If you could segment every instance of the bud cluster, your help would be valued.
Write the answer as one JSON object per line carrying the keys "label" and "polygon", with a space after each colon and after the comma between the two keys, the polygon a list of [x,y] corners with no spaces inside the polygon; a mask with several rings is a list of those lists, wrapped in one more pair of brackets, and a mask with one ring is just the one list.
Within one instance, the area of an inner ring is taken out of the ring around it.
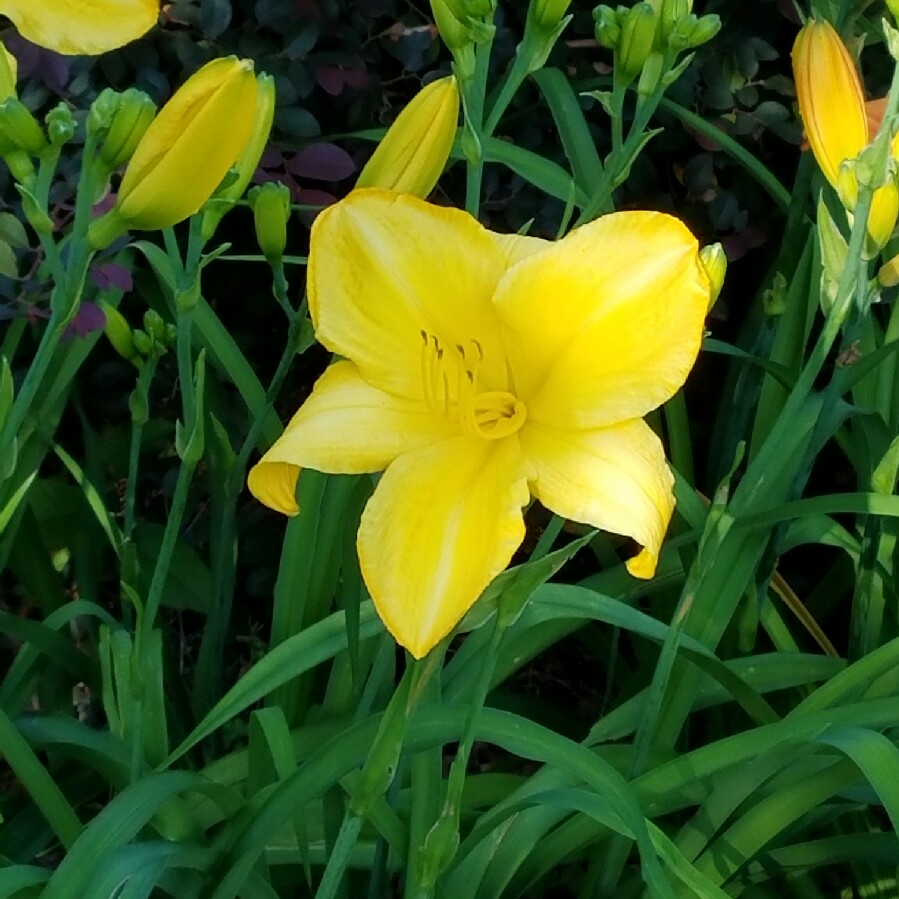
{"label": "bud cluster", "polygon": [[439,33],[443,41],[452,54],[456,65],[456,70],[460,79],[467,80],[474,75],[474,44],[491,40],[495,32],[493,21],[497,0],[430,0],[432,14]]}
{"label": "bud cluster", "polygon": [[692,11],[692,0],[643,0],[630,7],[599,5],[593,11],[596,40],[600,45],[612,50],[615,56],[615,75],[628,84],[641,73],[654,54],[659,54],[661,60],[697,47],[709,41],[719,30],[721,24],[718,15],[711,14],[697,17]]}
{"label": "bud cluster", "polygon": [[153,309],[148,309],[143,316],[143,329],[132,329],[120,311],[108,302],[100,300],[100,305],[105,317],[104,333],[117,353],[126,360],[139,367],[144,359],[161,357],[175,341],[176,330],[173,324],[165,322],[161,315]]}

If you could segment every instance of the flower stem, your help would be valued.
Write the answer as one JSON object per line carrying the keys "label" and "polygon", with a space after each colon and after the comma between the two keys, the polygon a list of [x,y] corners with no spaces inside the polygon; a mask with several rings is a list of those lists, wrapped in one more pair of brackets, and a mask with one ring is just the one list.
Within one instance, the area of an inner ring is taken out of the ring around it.
{"label": "flower stem", "polygon": [[[486,41],[475,46],[475,69],[473,77],[462,82],[462,87],[467,130],[474,145],[468,148],[467,156],[466,209],[471,215],[477,217],[480,209],[480,199],[483,176],[484,158],[483,140],[486,136],[483,121],[487,79],[492,41]],[[463,134],[463,143],[467,136]]]}

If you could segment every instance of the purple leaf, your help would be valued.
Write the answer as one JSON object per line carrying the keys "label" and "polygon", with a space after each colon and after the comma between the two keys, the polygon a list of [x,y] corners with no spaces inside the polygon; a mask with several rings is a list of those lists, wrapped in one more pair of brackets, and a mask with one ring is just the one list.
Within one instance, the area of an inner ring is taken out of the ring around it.
{"label": "purple leaf", "polygon": [[74,317],[63,333],[63,339],[82,338],[93,332],[102,330],[106,323],[105,315],[101,307],[89,302],[83,302],[79,307]]}
{"label": "purple leaf", "polygon": [[364,62],[358,60],[352,67],[333,65],[323,65],[317,71],[315,76],[318,83],[327,93],[333,96],[339,95],[346,86],[361,90],[368,86],[369,78]]}
{"label": "purple leaf", "polygon": [[35,76],[39,77],[50,89],[57,93],[64,92],[69,79],[71,66],[69,58],[50,50],[39,47],[17,34],[11,34],[6,41],[7,48],[18,60],[18,78],[20,83]]}
{"label": "purple leaf", "polygon": [[117,263],[106,263],[93,266],[91,270],[91,277],[96,286],[103,292],[114,288],[126,292],[133,290],[133,280],[130,270]]}
{"label": "purple leaf", "polygon": [[295,154],[293,158],[286,163],[287,170],[297,176],[319,181],[337,181],[345,179],[354,173],[356,168],[351,156],[343,149],[331,143],[319,143],[306,147]]}
{"label": "purple leaf", "polygon": [[284,163],[284,157],[282,152],[275,148],[269,147],[265,149],[260,160],[259,166],[264,169],[280,168]]}

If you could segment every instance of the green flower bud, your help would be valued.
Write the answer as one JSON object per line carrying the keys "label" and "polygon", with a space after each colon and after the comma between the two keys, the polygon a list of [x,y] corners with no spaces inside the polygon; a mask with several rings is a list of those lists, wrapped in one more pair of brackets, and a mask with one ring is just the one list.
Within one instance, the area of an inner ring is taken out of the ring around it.
{"label": "green flower bud", "polygon": [[75,122],[70,108],[64,103],[60,103],[49,112],[45,118],[49,139],[52,146],[56,147],[61,146],[67,142],[74,136],[75,128]]}
{"label": "green flower bud", "polygon": [[430,0],[431,10],[440,36],[446,46],[453,53],[472,43],[469,29],[462,19],[456,16],[449,4],[444,0]]}
{"label": "green flower bud", "polygon": [[160,314],[153,309],[147,309],[144,314],[143,319],[144,329],[153,341],[159,343],[165,343],[166,323]]}
{"label": "green flower bud", "polygon": [[818,236],[822,264],[820,302],[826,315],[833,307],[838,295],[838,285],[848,261],[848,246],[838,226],[834,221],[823,200],[819,200],[817,212]]}
{"label": "green flower bud", "polygon": [[116,95],[118,99],[112,114],[106,137],[100,149],[99,157],[111,171],[129,161],[137,146],[155,117],[156,109],[155,105],[149,96],[136,88],[130,88],[124,92]]}
{"label": "green flower bud", "polygon": [[110,88],[105,88],[98,95],[90,106],[86,122],[86,126],[89,133],[104,135],[108,132],[120,104],[121,94]]}
{"label": "green flower bud", "polygon": [[664,50],[668,43],[668,38],[682,19],[690,14],[692,10],[692,0],[651,0],[658,13],[657,42],[656,49]]}
{"label": "green flower bud", "polygon": [[286,226],[291,213],[289,187],[279,182],[268,182],[251,190],[248,197],[254,214],[254,222],[257,241],[263,254],[272,265],[279,262],[286,246],[287,237]]}
{"label": "green flower bud", "polygon": [[668,38],[668,45],[679,51],[698,47],[712,39],[721,27],[720,18],[714,14],[705,15],[699,18],[692,13],[681,18],[675,25]]}
{"label": "green flower bud", "polygon": [[628,83],[639,74],[653,49],[657,20],[656,12],[650,2],[639,2],[629,10],[622,26],[620,40],[615,62],[615,75]]}
{"label": "green flower bud", "polygon": [[492,17],[495,10],[495,4],[494,0],[445,0],[446,5],[454,16],[461,22],[465,23],[468,18],[485,18]]}
{"label": "green flower bud", "polygon": [[531,7],[533,20],[538,28],[544,32],[551,32],[555,30],[565,16],[572,0],[532,0]]}
{"label": "green flower bud", "polygon": [[664,57],[662,52],[654,51],[648,55],[645,61],[639,77],[637,88],[637,92],[640,97],[648,97],[656,90],[662,79],[664,64]]}
{"label": "green flower bud", "polygon": [[149,419],[149,410],[147,397],[145,393],[138,388],[133,391],[129,398],[129,409],[133,424],[140,426],[146,424]]}
{"label": "green flower bud", "polygon": [[135,345],[131,329],[121,312],[109,303],[101,299],[97,302],[104,314],[105,319],[104,332],[111,345],[122,358],[134,364],[138,364],[140,355]]}
{"label": "green flower bud", "polygon": [[0,131],[14,148],[20,149],[33,156],[41,153],[49,146],[46,137],[40,125],[31,112],[16,97],[9,97],[0,104]]}
{"label": "green flower bud", "polygon": [[621,29],[617,13],[611,7],[604,5],[599,5],[593,11],[595,26],[595,36],[598,44],[612,50],[617,49],[621,36]]}
{"label": "green flower bud", "polygon": [[131,336],[133,344],[138,353],[145,357],[149,357],[154,352],[154,341],[145,331],[138,329],[134,329]]}
{"label": "green flower bud", "polygon": [[718,298],[724,282],[727,265],[727,258],[722,244],[716,243],[702,248],[699,254],[700,261],[708,277],[710,286],[710,298],[708,307],[710,310]]}

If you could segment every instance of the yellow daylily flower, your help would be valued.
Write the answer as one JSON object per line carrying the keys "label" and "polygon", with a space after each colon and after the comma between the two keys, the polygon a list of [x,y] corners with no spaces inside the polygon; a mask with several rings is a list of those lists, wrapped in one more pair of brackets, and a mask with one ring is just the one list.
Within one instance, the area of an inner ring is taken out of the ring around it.
{"label": "yellow daylily flower", "polygon": [[[869,127],[869,111],[866,107],[861,81],[854,61],[834,28],[826,21],[811,19],[801,29],[793,46],[792,59],[800,113],[809,145],[825,177],[838,192],[844,205],[851,212],[855,204],[857,185],[854,175],[840,169],[842,162],[856,158],[877,132]],[[875,191],[868,221],[868,230],[878,247],[885,243],[895,226],[899,202],[895,185],[888,184]],[[893,142],[892,153],[899,156],[899,137]]]}
{"label": "yellow daylily flower", "polygon": [[91,225],[89,238],[93,246],[105,246],[126,229],[156,230],[172,226],[197,212],[209,198],[243,151],[252,133],[258,88],[251,61],[229,57],[210,61],[188,79],[163,107],[142,136],[128,164],[119,189],[115,208]]}
{"label": "yellow daylily flower", "polygon": [[156,24],[159,12],[159,0],[91,0],[90,4],[74,0],[0,0],[0,14],[8,17],[24,37],[38,45],[66,55],[97,55],[122,46],[140,37]]}
{"label": "yellow daylily flower", "polygon": [[425,86],[402,111],[389,129],[358,177],[356,187],[378,187],[425,197],[432,191],[445,167],[451,151],[457,128],[460,104],[458,85],[454,76],[447,76]]}
{"label": "yellow daylily flower", "polygon": [[711,288],[693,236],[678,219],[656,212],[617,212],[577,229],[559,242],[491,233],[467,213],[380,190],[360,190],[321,213],[312,228],[308,275],[309,306],[319,342],[342,358],[327,370],[281,436],[249,473],[249,488],[260,501],[287,515],[298,513],[294,489],[302,466],[336,474],[385,471],[363,513],[357,539],[362,575],[382,619],[394,638],[419,659],[451,631],[493,578],[507,566],[525,534],[522,510],[531,495],[564,517],[633,538],[643,549],[627,563],[633,576],[652,577],[673,507],[672,479],[660,440],[641,418],[677,392],[695,362]]}

